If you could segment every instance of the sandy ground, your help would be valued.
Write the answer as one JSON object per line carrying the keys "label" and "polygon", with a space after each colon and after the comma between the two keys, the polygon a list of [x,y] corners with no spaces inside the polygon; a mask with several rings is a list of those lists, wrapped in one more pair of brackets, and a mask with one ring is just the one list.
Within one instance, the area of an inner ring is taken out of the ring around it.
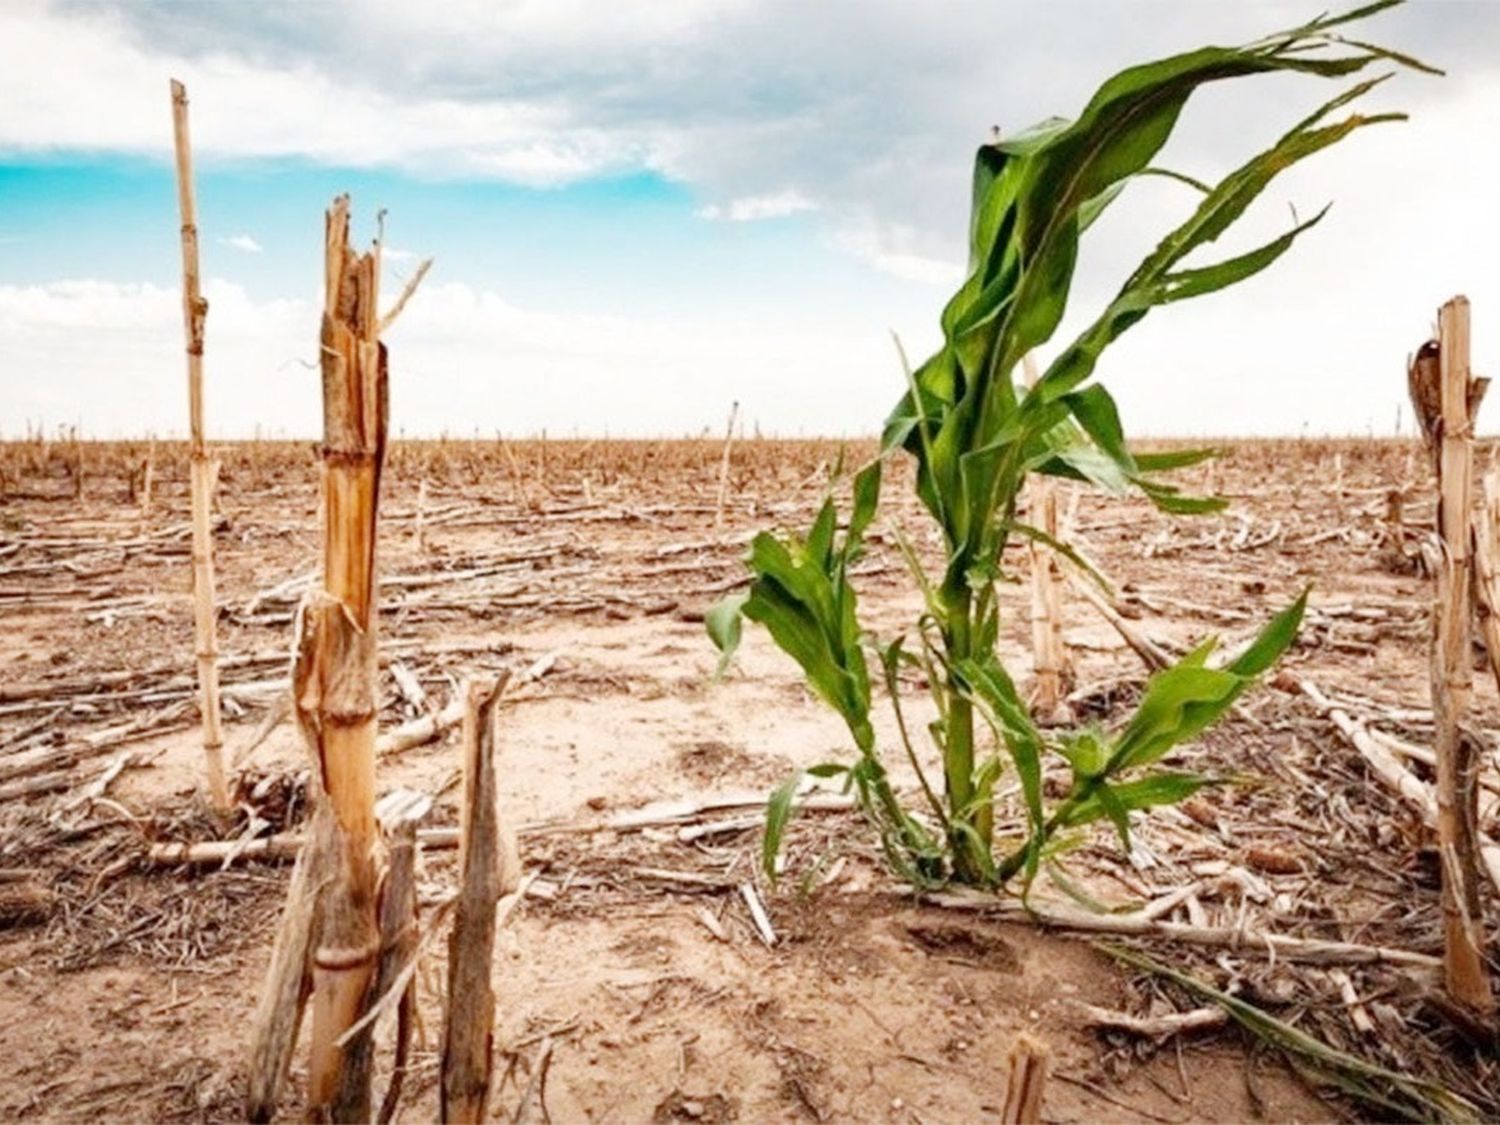
{"label": "sandy ground", "polygon": [[[810,813],[796,823],[785,876],[774,890],[756,873],[760,834],[742,821],[685,842],[671,826],[628,832],[590,830],[616,813],[668,798],[767,790],[795,767],[849,757],[842,724],[807,694],[790,662],[753,630],[733,671],[719,683],[700,614],[737,581],[743,540],[759,526],[802,523],[818,497],[831,445],[748,444],[734,462],[725,522],[715,528],[718,447],[709,443],[530,446],[515,455],[460,446],[397,448],[388,482],[382,570],[400,582],[385,597],[384,640],[440,706],[465,676],[545,663],[546,675],[510,694],[502,719],[501,806],[540,889],[511,914],[498,942],[495,1114],[508,1119],[528,1099],[558,1121],[969,1120],[995,1115],[1004,1096],[1006,1052],[1020,1030],[1046,1041],[1054,1055],[1047,1121],[1329,1120],[1349,1113],[1293,1076],[1277,1057],[1228,1030],[1156,1045],[1089,1028],[1078,1005],[1159,1011],[1164,996],[1085,942],[1045,929],[923,907],[889,881],[854,813]],[[134,452],[98,448],[79,503],[50,461],[21,467],[0,510],[0,681],[12,689],[167,666],[157,692],[0,710],[0,765],[38,745],[29,729],[48,718],[62,744],[145,717],[165,727],[77,766],[77,783],[10,801],[0,867],[40,870],[59,892],[49,916],[0,934],[0,1118],[235,1120],[243,1097],[245,1038],[285,887],[286,866],[251,864],[221,870],[149,869],[138,858],[149,840],[206,838],[210,827],[192,811],[200,755],[190,704],[191,634],[185,541],[168,533],[186,516],[181,476],[162,465],[152,513],[142,517],[127,488]],[[1334,612],[1290,659],[1297,673],[1391,704],[1425,705],[1425,584],[1393,567],[1381,533],[1384,489],[1405,479],[1419,498],[1426,469],[1405,445],[1239,446],[1209,480],[1236,500],[1230,515],[1177,523],[1091,496],[1072,507],[1075,529],[1152,635],[1185,644],[1213,630],[1240,637],[1315,579],[1314,603]],[[285,649],[295,594],[275,589],[316,567],[316,478],[306,449],[244,447],[226,458],[218,536],[222,650],[228,658]],[[1296,700],[1271,688],[1208,747],[1251,776],[1349,751],[1326,732],[1281,722]],[[401,1119],[434,1119],[445,951],[437,940],[419,977],[424,1021]],[[1140,679],[1139,663],[1091,609],[1070,597],[1066,617],[1080,685]],[[453,737],[382,760],[379,785],[438,793],[437,823],[456,819],[458,759]],[[278,829],[269,793],[295,792],[305,753],[285,722],[243,763],[242,795]],[[874,550],[861,585],[869,626],[884,637],[908,626],[917,605],[888,541]],[[230,753],[241,752],[278,696],[281,668],[269,664],[226,676]],[[1367,941],[1392,887],[1350,880],[1346,908],[1297,916],[1325,936]],[[453,885],[453,853],[432,851],[421,861],[424,918]],[[1009,600],[1004,649],[1029,669],[1027,601],[1021,586]],[[1306,868],[1267,882],[1301,903],[1322,841],[1293,837]],[[779,938],[768,948],[755,933],[737,886],[758,884]],[[1421,886],[1405,828],[1391,836],[1388,865]],[[1163,873],[1127,869],[1113,896],[1166,883]],[[122,750],[130,757],[101,793],[81,788]],[[386,727],[413,716],[387,676]],[[1261,799],[1216,793],[1204,798],[1227,817]],[[1346,604],[1390,607],[1380,623],[1337,614]],[[1427,915],[1397,936],[1431,946]],[[890,507],[907,527],[921,527],[909,498]],[[1278,813],[1296,827],[1309,814],[1288,797]],[[283,1110],[299,1113],[300,1057]],[[416,486],[431,483],[419,518]],[[892,760],[899,785],[915,778]]]}

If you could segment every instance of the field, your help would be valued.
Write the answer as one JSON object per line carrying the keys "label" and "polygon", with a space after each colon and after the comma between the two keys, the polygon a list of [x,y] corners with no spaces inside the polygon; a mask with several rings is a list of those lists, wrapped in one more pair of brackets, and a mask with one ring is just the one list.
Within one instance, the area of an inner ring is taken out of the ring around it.
{"label": "field", "polygon": [[[536,1120],[961,1120],[999,1108],[1013,1033],[1028,1029],[1052,1048],[1047,1121],[1323,1120],[1354,1113],[1261,1036],[1242,1033],[1194,994],[1118,963],[1085,935],[1021,915],[921,901],[892,881],[857,813],[834,791],[792,823],[784,877],[773,887],[758,871],[763,796],[794,767],[849,757],[846,731],[759,630],[720,682],[702,614],[742,582],[748,536],[765,526],[807,527],[841,451],[835,442],[748,438],[733,444],[720,512],[722,440],[397,442],[386,463],[380,536],[383,732],[446,706],[466,674],[514,670],[501,721],[501,810],[519,837],[526,893],[506,907],[497,951],[496,1112]],[[245,1038],[285,891],[286,855],[174,864],[161,845],[295,832],[304,806],[307,755],[285,714],[292,615],[318,564],[318,464],[310,442],[223,445],[215,530],[227,741],[239,811],[232,827],[217,827],[199,805],[185,448],[176,444],[31,442],[0,445],[0,1070],[0,1117],[234,1120],[242,1112]],[[1431,591],[1410,546],[1431,526],[1434,496],[1428,457],[1415,441],[1230,442],[1222,459],[1184,471],[1184,483],[1230,497],[1227,514],[1188,520],[1160,516],[1146,504],[1062,489],[1069,536],[1112,581],[1123,625],[1170,652],[1215,632],[1235,642],[1313,583],[1308,622],[1279,672],[1177,760],[1232,780],[1138,824],[1128,860],[1108,826],[1097,826],[1037,898],[1079,910],[1069,893],[1119,909],[1155,903],[1154,922],[1246,935],[1241,943],[1191,944],[1138,934],[1128,941],[1340,1049],[1445,1084],[1490,1115],[1500,1112],[1496,1064],[1465,1049],[1410,967],[1268,951],[1265,933],[1439,956],[1438,862],[1417,815],[1377,779],[1323,704],[1395,745],[1431,745],[1427,658]],[[1063,631],[1077,669],[1070,710],[1107,724],[1139,693],[1146,669],[1115,627],[1070,586]],[[406,787],[436,796],[430,828],[454,824],[459,802],[453,734],[380,757],[379,792]],[[445,941],[429,943],[419,981],[424,1026],[407,1081],[407,1120],[434,1118]],[[858,581],[875,632],[895,631],[919,609],[891,533],[878,524]],[[1031,667],[1026,552],[1015,549],[1001,623],[1006,662]],[[434,838],[419,866],[423,926],[453,888],[454,855]],[[1166,1016],[1176,1009],[1203,1013],[1204,1028],[1155,1036],[1101,1026],[1111,1015]],[[905,480],[891,483],[884,515],[926,536]],[[1475,672],[1480,726],[1500,726],[1493,682]],[[999,822],[1002,835],[1016,823],[1016,793],[1005,776]],[[775,944],[755,924],[744,887],[765,907]],[[898,788],[915,779],[888,751]]]}

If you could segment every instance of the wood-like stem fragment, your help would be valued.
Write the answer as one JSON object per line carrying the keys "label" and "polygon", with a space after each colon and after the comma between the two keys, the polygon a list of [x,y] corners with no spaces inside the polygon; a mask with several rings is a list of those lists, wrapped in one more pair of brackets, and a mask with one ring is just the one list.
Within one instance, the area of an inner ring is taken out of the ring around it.
{"label": "wood-like stem fragment", "polygon": [[502,895],[513,888],[518,872],[511,866],[509,887],[503,859],[495,758],[497,705],[506,680],[470,683],[463,689],[467,707],[464,723],[464,801],[460,838],[460,890],[449,948],[448,1000],[441,1078],[441,1115],[444,1122],[479,1123],[485,1119],[488,1104],[493,1045],[494,995],[491,977],[497,906]]}

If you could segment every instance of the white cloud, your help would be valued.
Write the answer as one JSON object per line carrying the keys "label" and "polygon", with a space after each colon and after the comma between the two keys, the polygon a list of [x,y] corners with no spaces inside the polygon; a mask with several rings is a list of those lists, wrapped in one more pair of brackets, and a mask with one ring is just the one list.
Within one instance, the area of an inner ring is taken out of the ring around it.
{"label": "white cloud", "polygon": [[[739,400],[749,419],[780,432],[870,431],[899,393],[899,376],[883,331],[849,322],[767,328],[763,323],[732,320],[666,320],[520,308],[497,293],[451,282],[421,288],[388,334],[392,369],[392,428],[409,434],[526,432],[680,435],[719,426],[731,400]],[[150,285],[71,280],[32,286],[0,285],[0,353],[6,357],[7,378],[0,385],[0,414],[8,425],[78,423],[87,434],[111,437],[183,427],[186,408],[180,298],[175,290]],[[255,301],[238,285],[212,278],[206,285],[206,410],[210,434],[227,438],[261,431],[313,436],[322,422],[315,358],[318,311],[315,299]],[[889,393],[869,394],[871,371],[886,373]],[[845,419],[844,424],[818,424],[812,419]],[[852,418],[849,403],[863,404]]]}
{"label": "white cloud", "polygon": [[785,217],[818,209],[817,204],[795,190],[787,190],[767,195],[737,198],[722,206],[711,204],[698,209],[696,213],[699,217],[709,220],[724,220],[732,222],[751,222]]}
{"label": "white cloud", "polygon": [[261,253],[264,249],[249,233],[241,233],[225,237],[220,237],[218,241],[222,244],[247,253]]}
{"label": "white cloud", "polygon": [[[0,119],[0,150],[91,149],[167,153],[171,142],[167,113],[167,76],[180,77],[190,89],[194,153],[236,156],[300,156],[348,166],[398,165],[433,172],[478,173],[525,184],[549,185],[639,163],[637,143],[574,122],[556,108],[522,97],[474,101],[442,95],[408,96],[361,75],[345,78],[306,60],[270,65],[217,48],[201,54],[144,46],[130,34],[126,12],[62,15],[37,2],[0,5],[0,101],[8,110]],[[338,112],[312,112],[308,107],[335,107]]]}
{"label": "white cloud", "polygon": [[836,236],[834,241],[843,249],[886,273],[908,280],[952,289],[962,282],[964,275],[963,265],[958,258],[942,258],[923,253],[916,248],[924,242],[910,226],[898,223],[880,225],[868,219],[845,226]]}
{"label": "white cloud", "polygon": [[[0,151],[82,149],[167,153],[165,76],[184,77],[194,98],[194,146],[209,155],[306,157],[343,166],[397,166],[426,176],[482,175],[540,187],[646,168],[687,184],[708,204],[705,215],[742,220],[785,214],[788,202],[814,200],[830,233],[878,267],[908,276],[937,274],[926,263],[960,257],[969,153],[993,122],[1009,132],[1050,114],[1075,112],[1103,76],[1133,61],[1214,41],[1246,40],[1307,16],[1306,4],[1285,0],[1243,5],[1184,5],[1178,0],[1076,0],[1045,6],[958,0],[937,13],[895,0],[834,0],[813,6],[789,0],[684,0],[609,8],[579,0],[435,0],[414,6],[395,0],[309,5],[107,4],[94,0],[9,0],[0,17]],[[1455,80],[1403,79],[1380,96],[1434,117],[1470,83],[1483,85],[1492,101],[1500,48],[1500,6],[1480,0],[1409,4],[1372,22],[1367,34],[1453,67]],[[1244,138],[1274,134],[1322,93],[1313,81],[1269,82],[1252,99],[1237,94],[1199,126],[1191,112],[1177,154],[1200,171],[1242,151]]]}

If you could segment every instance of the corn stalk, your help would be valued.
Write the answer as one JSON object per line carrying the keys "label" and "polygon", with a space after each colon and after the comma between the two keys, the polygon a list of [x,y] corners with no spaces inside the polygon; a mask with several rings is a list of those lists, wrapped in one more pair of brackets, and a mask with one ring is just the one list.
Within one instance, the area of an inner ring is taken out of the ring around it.
{"label": "corn stalk", "polygon": [[324,407],[323,480],[324,595],[305,607],[304,626],[315,640],[297,669],[294,685],[298,718],[316,751],[320,776],[339,843],[338,876],[323,894],[321,940],[314,956],[309,1099],[314,1108],[329,1107],[340,1120],[368,1118],[368,1077],[344,1074],[344,1051],[335,1042],[360,1016],[378,953],[376,833],[374,811],[377,665],[375,595],[375,556],[379,485],[387,428],[387,376],[385,352],[378,338],[379,247],[359,255],[349,245],[349,204],[346,196],[336,199],[325,220],[325,306],[320,337]]}
{"label": "corn stalk", "polygon": [[[1320,211],[1261,247],[1205,265],[1184,266],[1186,256],[1217,241],[1281,171],[1369,125],[1402,117],[1392,113],[1328,119],[1387,77],[1363,81],[1342,92],[1212,186],[1152,165],[1193,92],[1210,83],[1282,71],[1338,79],[1380,60],[1427,69],[1408,57],[1342,37],[1339,28],[1399,2],[1383,0],[1340,16],[1326,17],[1241,47],[1208,47],[1131,68],[1105,81],[1075,121],[1050,120],[1018,136],[982,145],[974,160],[969,276],[941,314],[944,346],[907,376],[907,388],[885,426],[882,456],[853,476],[852,507],[843,536],[832,495],[804,536],[761,533],[750,548],[751,587],[708,614],[708,632],[728,658],[740,639],[742,616],[759,623],[802,668],[811,689],[843,715],[858,754],[855,764],[829,763],[813,773],[844,777],[858,793],[894,867],[913,881],[1002,884],[1022,872],[1029,879],[1067,831],[1106,817],[1127,840],[1131,811],[1182,800],[1211,779],[1159,768],[1162,758],[1216,721],[1293,640],[1306,596],[1274,619],[1244,653],[1224,666],[1211,666],[1212,641],[1152,677],[1137,713],[1118,728],[1041,733],[997,655],[1003,552],[1015,536],[1062,554],[1086,572],[1088,565],[1056,537],[1018,519],[1018,501],[1031,474],[1074,479],[1114,493],[1141,492],[1161,510],[1183,515],[1220,511],[1223,501],[1184,495],[1161,474],[1206,459],[1206,450],[1136,456],[1128,448],[1113,397],[1093,376],[1104,349],[1153,308],[1223,289],[1265,270],[1324,215]],[[1092,323],[1059,350],[1032,387],[1016,379],[1023,357],[1051,342],[1067,307],[1081,235],[1128,185],[1154,175],[1192,188],[1198,202],[1181,224],[1166,234]],[[911,548],[902,547],[926,607],[910,636],[878,645],[860,625],[849,573],[878,507],[882,459],[902,454],[914,458],[918,498],[942,534],[943,572],[929,576]],[[866,645],[878,652],[905,754],[918,775],[926,807],[920,814],[905,809],[891,789],[873,733]],[[900,707],[900,673],[910,666],[929,682],[938,718],[932,734],[942,765],[942,796],[927,782]],[[1016,771],[1025,806],[1025,833],[997,851],[994,836],[994,787],[1006,763]],[[799,779],[792,778],[770,800],[765,859],[773,861]],[[1043,761],[1051,753],[1065,758],[1074,776],[1068,793],[1048,810],[1042,790]]]}
{"label": "corn stalk", "polygon": [[[224,770],[216,627],[216,597],[210,508],[217,469],[206,448],[203,417],[203,351],[207,301],[201,296],[195,195],[192,172],[187,93],[181,81],[170,81],[173,119],[177,186],[181,224],[184,329],[186,342],[190,424],[190,481],[192,524],[192,560],[195,645],[206,789],[213,808],[222,815],[230,810],[230,802]],[[149,507],[149,462],[146,492]]]}
{"label": "corn stalk", "polygon": [[269,1120],[293,1052],[304,1003],[312,1001],[307,1103],[314,1119],[361,1121],[371,1119],[369,1038],[365,1022],[378,978],[392,975],[380,955],[400,947],[411,921],[411,897],[400,878],[387,880],[384,910],[380,896],[384,846],[377,830],[374,801],[378,711],[376,561],[379,490],[388,430],[387,353],[379,338],[425,272],[425,264],[390,314],[378,315],[380,243],[361,255],[349,246],[349,197],[339,196],[325,215],[325,305],[320,336],[325,430],[322,450],[323,588],[309,596],[299,611],[293,675],[293,708],[315,765],[312,833],[292,882],[253,1034],[247,1117]]}
{"label": "corn stalk", "polygon": [[1438,389],[1439,423],[1434,447],[1440,490],[1436,525],[1444,548],[1437,574],[1431,673],[1431,688],[1435,727],[1437,825],[1442,874],[1446,986],[1452,998],[1470,1009],[1483,1023],[1493,1020],[1495,1003],[1484,962],[1484,924],[1477,849],[1479,750],[1472,735],[1463,729],[1472,695],[1471,619],[1475,596],[1472,548],[1473,445],[1474,417],[1485,388],[1471,378],[1469,367],[1469,302],[1458,296],[1443,305],[1439,313]]}

